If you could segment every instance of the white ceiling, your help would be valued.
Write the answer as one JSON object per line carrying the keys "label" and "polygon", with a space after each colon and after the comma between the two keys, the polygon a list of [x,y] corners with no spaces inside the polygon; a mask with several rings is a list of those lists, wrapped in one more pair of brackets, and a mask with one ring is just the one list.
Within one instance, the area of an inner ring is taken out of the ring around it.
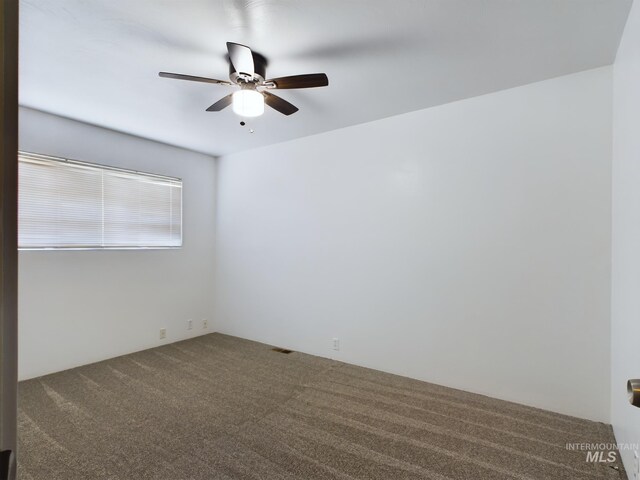
{"label": "white ceiling", "polygon": [[[88,0],[22,0],[20,16],[20,101],[22,105],[214,155],[219,155],[339,128],[612,63],[632,0]],[[250,124],[256,133],[242,127],[230,108],[218,113],[204,112],[209,105],[229,92],[230,87],[158,78],[159,70],[228,79],[225,44],[228,40],[246,44],[269,58],[268,77],[305,73],[326,72],[331,82],[327,88],[277,92],[301,110],[288,118],[272,110]]]}

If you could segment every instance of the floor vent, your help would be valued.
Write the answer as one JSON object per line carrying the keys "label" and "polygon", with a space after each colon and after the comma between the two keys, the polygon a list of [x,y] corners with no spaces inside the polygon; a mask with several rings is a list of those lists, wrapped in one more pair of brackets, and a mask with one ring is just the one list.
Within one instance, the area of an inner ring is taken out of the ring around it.
{"label": "floor vent", "polygon": [[289,354],[293,352],[292,350],[285,349],[277,347],[271,349],[276,352],[285,354]]}

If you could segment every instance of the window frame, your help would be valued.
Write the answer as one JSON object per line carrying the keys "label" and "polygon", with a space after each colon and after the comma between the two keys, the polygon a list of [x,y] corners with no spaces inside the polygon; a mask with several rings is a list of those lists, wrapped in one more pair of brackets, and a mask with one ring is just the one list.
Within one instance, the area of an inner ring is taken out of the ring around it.
{"label": "window frame", "polygon": [[[180,183],[180,245],[127,246],[100,246],[96,245],[78,246],[20,246],[18,238],[18,251],[116,251],[120,250],[125,251],[156,250],[178,250],[183,248],[184,244],[184,200],[183,187],[184,183],[182,178],[113,166],[50,155],[18,150],[18,167],[22,158],[30,158],[34,160],[45,160],[103,170],[143,176]],[[18,237],[20,220],[18,214]],[[19,183],[19,173],[18,176],[18,189],[20,188]]]}

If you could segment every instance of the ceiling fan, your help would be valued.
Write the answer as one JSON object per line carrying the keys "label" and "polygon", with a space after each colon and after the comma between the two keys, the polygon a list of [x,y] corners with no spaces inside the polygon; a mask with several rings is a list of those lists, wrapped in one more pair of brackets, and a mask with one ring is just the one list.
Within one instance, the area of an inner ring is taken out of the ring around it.
{"label": "ceiling fan", "polygon": [[277,95],[272,94],[269,90],[278,89],[296,89],[328,86],[328,78],[326,74],[320,73],[298,75],[282,77],[265,80],[266,74],[266,58],[254,52],[247,46],[231,42],[226,43],[230,61],[229,72],[230,81],[166,72],[159,72],[160,77],[177,79],[231,86],[239,86],[240,89],[224,97],[208,107],[205,111],[220,111],[233,104],[233,111],[243,117],[255,117],[264,113],[265,104],[285,115],[290,115],[298,111],[297,107]]}

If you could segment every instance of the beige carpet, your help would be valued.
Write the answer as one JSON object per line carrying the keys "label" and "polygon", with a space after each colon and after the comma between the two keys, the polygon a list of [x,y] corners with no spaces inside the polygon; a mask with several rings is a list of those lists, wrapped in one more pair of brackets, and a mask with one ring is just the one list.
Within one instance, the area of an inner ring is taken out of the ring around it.
{"label": "beige carpet", "polygon": [[136,480],[239,479],[463,479],[467,480],[538,479],[617,479],[626,477],[606,464],[586,463],[586,453],[566,450],[567,442],[614,442],[609,426],[298,353],[275,353],[269,346],[216,333],[23,382],[19,385],[19,479],[49,480],[104,479]]}

